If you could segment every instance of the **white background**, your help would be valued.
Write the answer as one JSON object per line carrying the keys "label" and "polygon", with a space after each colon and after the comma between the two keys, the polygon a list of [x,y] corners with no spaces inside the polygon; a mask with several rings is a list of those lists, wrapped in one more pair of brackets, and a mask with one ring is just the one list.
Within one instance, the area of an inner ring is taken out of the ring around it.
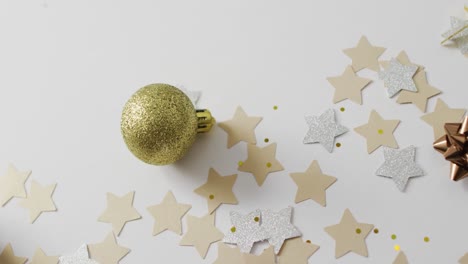
{"label": "white background", "polygon": [[[111,229],[109,225],[96,220],[106,206],[106,191],[121,195],[135,189],[135,206],[144,218],[127,224],[118,241],[133,251],[120,263],[212,263],[216,257],[216,245],[212,246],[205,261],[201,259],[194,248],[178,246],[180,238],[169,232],[152,237],[153,219],[145,208],[159,202],[168,190],[172,190],[179,202],[194,204],[190,214],[201,216],[207,212],[205,200],[192,192],[205,181],[210,166],[224,175],[237,173],[237,162],[246,158],[246,145],[242,143],[228,150],[226,134],[219,128],[199,138],[186,158],[175,165],[163,167],[149,166],[135,159],[126,148],[120,134],[120,113],[125,102],[139,87],[156,82],[182,84],[189,89],[203,91],[201,106],[209,108],[219,121],[230,119],[239,104],[251,115],[265,117],[256,130],[259,146],[265,137],[278,144],[277,157],[285,167],[284,171],[270,174],[262,187],[257,186],[252,175],[240,172],[234,191],[239,201],[239,206],[223,205],[217,210],[217,226],[224,232],[230,228],[229,210],[245,212],[258,208],[280,209],[290,205],[295,206],[294,222],[307,238],[322,248],[310,259],[310,263],[391,263],[396,255],[393,246],[399,244],[412,263],[455,263],[467,250],[468,180],[455,183],[449,180],[449,163],[432,149],[433,130],[419,118],[423,114],[413,105],[400,105],[388,98],[382,83],[374,72],[364,71],[359,74],[377,80],[363,91],[363,106],[348,101],[332,105],[333,89],[325,77],[339,75],[351,61],[341,51],[356,45],[361,35],[366,35],[372,44],[389,48],[381,59],[388,59],[405,49],[414,62],[426,66],[430,83],[443,91],[441,97],[453,108],[464,108],[468,97],[467,78],[468,60],[456,50],[439,46],[440,34],[449,28],[449,15],[463,16],[463,0],[392,0],[314,1],[244,0],[228,1],[80,0],[48,0],[48,7],[40,0],[0,0],[0,169],[5,172],[10,161],[23,170],[32,169],[32,178],[43,184],[58,183],[54,198],[59,212],[43,214],[34,224],[28,224],[28,213],[17,205],[17,198],[0,210],[0,248],[11,242],[17,255],[31,256],[39,245],[50,255],[72,254],[81,244],[101,242]],[[375,109],[386,119],[402,119],[394,135],[400,146],[417,145],[417,160],[427,175],[411,180],[405,193],[400,193],[391,180],[373,175],[383,161],[382,149],[367,155],[365,140],[351,129],[366,123],[371,109]],[[368,236],[369,259],[351,253],[335,261],[333,239],[324,232],[323,227],[338,223],[345,208],[350,208],[358,221],[374,224],[381,232]],[[330,154],[319,145],[303,145],[302,140],[307,130],[303,115],[321,113],[330,107],[347,109],[344,113],[337,111],[337,118],[351,130],[337,140],[344,145]],[[305,171],[313,159],[318,160],[323,172],[339,179],[327,192],[327,208],[310,201],[294,205],[296,187],[288,173]],[[436,102],[433,98],[427,108],[432,111]],[[395,242],[389,238],[393,233],[399,237]],[[422,242],[425,235],[430,237],[430,243]]]}

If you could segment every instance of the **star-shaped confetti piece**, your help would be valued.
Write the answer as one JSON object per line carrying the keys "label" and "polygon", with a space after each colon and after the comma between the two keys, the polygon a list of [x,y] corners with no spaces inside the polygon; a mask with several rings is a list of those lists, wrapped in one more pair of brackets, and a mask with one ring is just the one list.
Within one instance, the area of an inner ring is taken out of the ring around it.
{"label": "star-shaped confetti piece", "polygon": [[413,145],[408,147],[400,150],[396,149],[384,148],[384,156],[385,160],[383,164],[376,172],[376,175],[391,178],[395,183],[397,187],[401,192],[405,190],[409,178],[425,175],[423,171],[415,162],[416,149]]}
{"label": "star-shaped confetti piece", "polygon": [[239,106],[236,110],[234,117],[230,120],[218,123],[219,127],[226,131],[228,134],[228,140],[227,147],[230,148],[235,145],[241,141],[248,142],[246,143],[256,144],[255,128],[259,124],[263,117],[252,117],[247,115],[243,109]]}
{"label": "star-shaped confetti piece", "polygon": [[16,169],[14,165],[10,164],[8,168],[7,172],[5,176],[0,177],[0,204],[2,207],[7,203],[14,197],[21,198],[26,198],[26,191],[24,185],[31,173],[31,171],[20,172]]}
{"label": "star-shaped confetti piece", "polygon": [[246,215],[233,211],[230,213],[230,217],[232,225],[233,225],[230,230],[225,236],[223,242],[231,244],[237,244],[241,252],[250,253],[254,243],[267,239],[268,235],[260,224],[261,222],[261,210],[256,210]]}
{"label": "star-shaped confetti piece", "polygon": [[465,254],[465,255],[460,258],[458,262],[460,263],[458,264],[468,264],[468,253]]}
{"label": "star-shaped confetti piece", "polygon": [[296,184],[298,188],[296,195],[295,202],[298,203],[306,200],[311,199],[323,206],[326,206],[326,189],[336,182],[336,178],[322,173],[318,163],[315,159],[304,173],[291,173],[290,175],[293,180]]}
{"label": "star-shaped confetti piece", "polygon": [[352,214],[349,209],[346,209],[339,224],[333,225],[325,228],[325,230],[335,241],[335,258],[339,258],[348,253],[351,252],[367,257],[368,253],[367,246],[365,240],[366,238],[373,228],[373,224],[358,223]]}
{"label": "star-shaped confetti piece", "polygon": [[26,263],[27,259],[27,258],[15,256],[13,249],[11,245],[12,244],[7,244],[6,246],[0,255],[0,263],[3,264],[22,264]]}
{"label": "star-shaped confetti piece", "polygon": [[30,218],[30,223],[32,223],[40,216],[42,212],[52,212],[57,210],[57,209],[52,199],[52,195],[56,187],[56,184],[50,185],[44,187],[39,184],[33,180],[31,185],[31,189],[29,195],[24,199],[19,202],[19,205],[24,208],[29,210]]}
{"label": "star-shaped confetti piece", "polygon": [[407,264],[409,263],[405,254],[403,253],[405,252],[400,251],[397,256],[393,263],[391,264]]}
{"label": "star-shaped confetti piece", "polygon": [[405,90],[413,92],[417,92],[418,90],[414,81],[413,77],[418,69],[418,66],[412,65],[405,65],[401,63],[396,59],[392,59],[389,64],[387,68],[379,72],[379,78],[384,81],[389,97],[392,97],[399,93],[401,90]]}
{"label": "star-shaped confetti piece", "polygon": [[235,247],[231,247],[222,242],[220,242],[216,245],[218,245],[218,256],[214,263],[212,264],[242,264],[244,263],[241,252],[240,252],[239,248]]}
{"label": "star-shaped confetti piece", "polygon": [[303,141],[304,144],[316,143],[320,143],[328,152],[332,152],[334,144],[335,137],[339,136],[347,132],[348,129],[335,121],[335,113],[333,109],[329,109],[319,116],[306,116],[306,121],[309,127],[309,129]]}
{"label": "star-shaped confetti piece", "polygon": [[426,112],[427,101],[428,99],[441,93],[441,91],[432,86],[428,84],[426,75],[426,71],[420,71],[416,73],[413,79],[418,89],[418,93],[406,91],[405,90],[401,91],[397,100],[399,104],[411,103],[417,106],[422,112]]}
{"label": "star-shaped confetti piece", "polygon": [[[425,67],[420,65],[415,64],[411,62],[406,52],[405,51],[401,51],[396,58],[401,64],[408,66],[417,66],[418,68],[417,72],[419,72],[425,69]],[[390,61],[381,61],[380,63],[384,70],[387,69],[390,64]]]}
{"label": "star-shaped confetti piece", "polygon": [[263,251],[261,255],[245,254],[244,253],[243,257],[245,264],[274,264],[276,263],[276,259],[273,247],[269,247]]}
{"label": "star-shaped confetti piece", "polygon": [[292,212],[293,208],[289,207],[283,209],[278,212],[274,212],[270,210],[262,210],[262,226],[267,234],[268,241],[274,248],[275,254],[279,253],[282,246],[286,239],[288,239],[301,236],[301,232],[291,223]]}
{"label": "star-shaped confetti piece", "polygon": [[309,259],[319,248],[319,246],[313,244],[309,241],[305,242],[300,238],[294,238],[286,241],[278,256],[279,258],[278,264],[307,264]]}
{"label": "star-shaped confetti piece", "polygon": [[59,263],[62,264],[78,264],[76,263],[83,264],[101,264],[96,261],[92,259],[89,258],[89,254],[88,249],[86,244],[84,244],[72,255],[59,257]]}
{"label": "star-shaped confetti piece", "polygon": [[266,178],[269,173],[274,172],[280,171],[284,169],[280,162],[276,158],[276,150],[277,144],[273,143],[263,148],[257,147],[257,146],[252,144],[248,144],[248,157],[246,161],[242,162],[238,169],[239,171],[248,172],[253,174],[258,185],[261,186],[264,182]]}
{"label": "star-shaped confetti piece", "polygon": [[355,128],[355,131],[367,139],[367,149],[368,153],[371,153],[379,147],[381,146],[385,146],[393,148],[398,148],[398,145],[393,135],[393,133],[400,121],[398,120],[385,120],[374,110],[372,110],[367,124]]}
{"label": "star-shaped confetti piece", "polygon": [[337,103],[346,99],[349,99],[358,104],[362,104],[362,97],[361,92],[371,81],[370,79],[362,78],[356,75],[352,67],[349,65],[341,76],[331,77],[327,78],[330,84],[334,86],[335,92],[333,99],[333,103]]}
{"label": "star-shaped confetti piece", "polygon": [[59,257],[57,256],[47,256],[42,249],[38,248],[37,249],[31,261],[31,264],[57,264],[59,260]]}
{"label": "star-shaped confetti piece", "polygon": [[133,201],[135,192],[131,192],[121,197],[119,197],[111,193],[107,193],[107,207],[103,214],[98,218],[98,221],[107,223],[111,223],[114,233],[118,236],[127,222],[139,219],[142,217],[136,210],[133,206]]}
{"label": "star-shaped confetti piece", "polygon": [[181,218],[191,209],[191,205],[187,204],[182,204],[177,202],[172,192],[170,190],[165,196],[162,202],[159,204],[148,207],[147,209],[153,217],[154,217],[155,221],[153,229],[153,236],[155,236],[166,230],[169,230],[179,235],[183,234],[182,233],[182,229]]}
{"label": "star-shaped confetti piece", "polygon": [[180,245],[185,246],[194,246],[202,258],[205,258],[209,248],[211,244],[220,240],[224,237],[223,233],[215,227],[215,214],[209,214],[202,217],[197,217],[189,215],[187,216],[187,220],[188,230],[180,242]]}
{"label": "star-shaped confetti piece", "polygon": [[364,35],[358,43],[357,47],[344,50],[345,54],[352,59],[352,65],[355,71],[357,72],[365,68],[367,68],[376,72],[380,70],[378,59],[386,50],[385,48],[372,46],[368,40]]}
{"label": "star-shaped confetti piece", "polygon": [[434,134],[434,138],[437,139],[446,134],[444,128],[445,123],[453,123],[460,122],[465,114],[465,109],[455,109],[449,108],[445,102],[438,98],[435,108],[434,112],[425,115],[420,118],[433,127]]}
{"label": "star-shaped confetti piece", "polygon": [[[468,55],[468,28],[467,28],[463,30],[462,29],[467,26],[468,26],[468,20],[464,20],[456,17],[451,17],[451,25],[452,29],[446,32],[442,35],[445,38],[453,37],[450,39],[457,45],[460,50],[462,54]],[[461,32],[457,34],[456,33],[461,30],[462,30]]]}
{"label": "star-shaped confetti piece", "polygon": [[101,264],[118,264],[130,251],[130,249],[121,246],[117,244],[114,234],[111,231],[107,236],[103,242],[96,244],[91,244],[88,246],[89,250],[89,254],[91,258],[95,260]]}
{"label": "star-shaped confetti piece", "polygon": [[195,190],[194,192],[201,196],[206,198],[208,203],[208,210],[210,214],[218,208],[222,203],[227,204],[237,204],[238,201],[232,190],[237,178],[237,174],[226,176],[222,176],[216,171],[212,168],[210,168],[207,181],[206,183]]}

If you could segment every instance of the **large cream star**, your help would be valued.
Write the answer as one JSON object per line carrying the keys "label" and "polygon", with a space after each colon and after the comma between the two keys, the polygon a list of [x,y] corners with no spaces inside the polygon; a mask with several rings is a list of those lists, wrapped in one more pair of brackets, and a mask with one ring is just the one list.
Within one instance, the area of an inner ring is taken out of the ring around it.
{"label": "large cream star", "polygon": [[369,154],[381,146],[385,146],[393,148],[398,148],[398,145],[393,135],[393,133],[400,121],[398,120],[385,120],[374,110],[372,110],[367,124],[355,128],[355,131],[367,139],[367,150]]}
{"label": "large cream star", "polygon": [[357,46],[354,48],[345,49],[344,52],[346,55],[352,59],[352,63],[353,69],[357,72],[365,68],[367,68],[376,72],[380,70],[378,59],[384,52],[387,49],[380,47],[376,47],[371,45],[368,40],[364,35],[360,40]]}
{"label": "large cream star", "polygon": [[262,148],[256,146],[252,144],[248,144],[248,156],[247,160],[242,163],[239,167],[239,171],[248,172],[252,173],[254,176],[258,185],[261,186],[264,182],[266,178],[269,173],[283,170],[284,168],[276,158],[276,142]]}
{"label": "large cream star", "polygon": [[187,220],[188,230],[180,242],[180,245],[187,246],[194,246],[202,258],[205,258],[209,248],[211,244],[220,240],[224,237],[223,233],[215,227],[215,214],[208,214],[201,218],[189,215],[187,216]]}
{"label": "large cream star", "polygon": [[30,218],[30,223],[33,223],[39,216],[43,212],[52,212],[57,210],[55,205],[52,199],[52,195],[56,187],[56,184],[51,185],[43,187],[35,181],[33,180],[31,185],[31,189],[29,194],[26,199],[21,200],[18,204],[22,207],[29,210]]}
{"label": "large cream star", "polygon": [[38,248],[37,249],[32,259],[31,264],[57,264],[59,260],[59,257],[57,256],[47,256],[42,249]]}
{"label": "large cream star", "polygon": [[261,255],[245,254],[243,254],[243,257],[245,264],[274,264],[276,263],[276,259],[273,247],[270,246],[270,247],[264,250]]}
{"label": "large cream star", "polygon": [[169,230],[179,235],[183,234],[182,233],[182,229],[181,218],[191,209],[191,205],[187,204],[182,204],[177,202],[172,192],[170,190],[163,199],[162,203],[148,207],[147,209],[154,218],[155,220],[153,231],[153,236],[154,236],[166,230]]}
{"label": "large cream star", "polygon": [[119,197],[111,193],[107,193],[107,207],[103,214],[97,220],[106,223],[111,223],[113,228],[114,233],[118,236],[127,222],[139,219],[142,217],[136,210],[133,206],[133,201],[135,192],[131,192],[121,197]]}
{"label": "large cream star", "polygon": [[244,141],[252,144],[256,144],[255,129],[256,127],[262,119],[262,117],[251,117],[247,115],[243,109],[239,106],[236,110],[234,117],[230,120],[218,123],[219,127],[226,131],[228,134],[228,140],[227,147],[230,148],[235,145],[241,141]]}
{"label": "large cream star", "polygon": [[240,250],[236,247],[231,247],[222,242],[220,242],[216,245],[218,245],[218,256],[214,263],[212,264],[244,264]]}
{"label": "large cream star", "polygon": [[3,264],[22,264],[26,263],[27,259],[27,258],[15,256],[14,252],[10,243],[9,245],[8,243],[0,255],[0,263]]}
{"label": "large cream star", "polygon": [[0,204],[2,207],[7,203],[14,197],[21,198],[26,198],[26,191],[24,185],[31,173],[31,171],[27,171],[21,172],[17,170],[13,164],[10,164],[7,171],[6,175],[0,178]]}
{"label": "large cream star", "polygon": [[114,234],[110,232],[102,243],[88,245],[89,253],[90,257],[95,260],[101,264],[118,264],[130,251],[130,249],[121,246],[117,244]]}
{"label": "large cream star", "polygon": [[319,248],[319,246],[313,244],[309,241],[305,242],[300,237],[287,240],[283,246],[279,254],[278,253],[279,259],[278,264],[307,264],[309,259]]}
{"label": "large cream star", "polygon": [[362,98],[361,91],[372,81],[369,79],[362,78],[356,75],[352,67],[349,65],[341,76],[330,77],[326,79],[334,86],[335,90],[333,99],[333,103],[337,103],[346,99],[349,99],[358,104],[362,104]]}
{"label": "large cream star", "polygon": [[455,109],[449,108],[445,102],[438,98],[435,108],[434,112],[425,115],[420,118],[433,127],[434,135],[434,139],[437,139],[446,134],[444,128],[445,123],[449,123],[460,122],[465,114],[466,110],[464,109]]}
{"label": "large cream star", "polygon": [[428,84],[426,75],[426,71],[419,71],[413,78],[417,88],[419,92],[413,92],[402,90],[399,94],[397,101],[400,104],[411,103],[417,106],[422,112],[426,112],[426,107],[428,99],[441,93],[441,91],[435,88]]}

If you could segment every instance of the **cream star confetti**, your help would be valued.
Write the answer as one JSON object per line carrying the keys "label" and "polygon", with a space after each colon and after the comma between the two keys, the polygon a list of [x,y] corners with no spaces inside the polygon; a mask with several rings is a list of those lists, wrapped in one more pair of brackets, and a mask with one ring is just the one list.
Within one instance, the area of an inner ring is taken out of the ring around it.
{"label": "cream star confetti", "polygon": [[139,219],[142,217],[136,210],[133,206],[133,201],[135,192],[131,192],[121,197],[119,197],[111,193],[107,193],[107,208],[103,213],[98,219],[98,221],[112,224],[113,232],[118,236],[127,222]]}
{"label": "cream star confetti", "polygon": [[393,133],[400,121],[398,120],[385,120],[374,110],[372,110],[367,124],[355,128],[356,132],[367,139],[367,149],[368,153],[371,153],[379,147],[381,146],[385,146],[393,148],[398,148],[398,145],[393,135]]}
{"label": "cream star confetti", "polygon": [[318,163],[315,159],[304,173],[291,173],[290,175],[293,180],[296,184],[298,188],[296,195],[295,202],[298,203],[306,200],[311,199],[323,206],[326,206],[326,189],[336,182],[336,178],[322,173]]}
{"label": "cream star confetti", "polygon": [[92,259],[89,258],[89,256],[88,249],[86,244],[84,244],[72,255],[59,257],[59,264],[101,264],[96,261]]}
{"label": "cream star confetti", "polygon": [[401,63],[396,59],[392,59],[388,67],[384,70],[379,72],[379,78],[384,81],[389,97],[392,97],[399,93],[401,90],[405,90],[413,92],[417,92],[418,91],[415,83],[413,77],[418,69],[418,66],[412,65],[405,65]]}
{"label": "cream star confetti", "polygon": [[276,263],[276,259],[273,247],[269,247],[263,251],[261,255],[257,256],[258,255],[248,254],[244,254],[243,257],[245,264],[274,264]]}
{"label": "cream star confetti", "polygon": [[57,210],[52,198],[53,193],[56,187],[56,184],[50,185],[44,187],[39,184],[33,180],[31,185],[31,189],[29,195],[24,199],[19,202],[19,205],[24,208],[29,210],[30,219],[30,223],[32,223],[40,216],[42,212],[52,212]]}
{"label": "cream star confetti", "polygon": [[449,108],[445,102],[438,98],[435,108],[434,112],[425,115],[420,118],[433,127],[434,134],[434,138],[437,139],[446,134],[444,128],[445,123],[451,123],[460,122],[465,114],[466,110],[464,109],[455,109]]}
{"label": "cream star confetti", "polygon": [[57,264],[59,260],[59,257],[57,256],[47,256],[42,249],[38,248],[35,252],[35,253],[31,261],[31,264]]}
{"label": "cream star confetti", "polygon": [[435,88],[428,84],[426,75],[426,71],[419,71],[413,78],[415,83],[418,90],[418,93],[406,91],[405,90],[401,91],[397,100],[397,103],[402,104],[408,103],[412,103],[418,107],[422,112],[425,112],[428,99],[441,93],[441,91]]}
{"label": "cream star confetti", "polygon": [[250,253],[254,243],[267,239],[268,235],[260,224],[262,219],[261,218],[261,210],[256,210],[246,215],[233,211],[230,213],[230,217],[232,225],[233,225],[230,230],[225,236],[223,242],[231,244],[237,244],[241,252]]}
{"label": "cream star confetti", "polygon": [[209,248],[211,244],[220,240],[224,237],[223,233],[215,227],[215,214],[208,214],[201,218],[189,215],[187,216],[187,220],[188,230],[180,242],[180,245],[185,246],[194,246],[202,258],[205,258]]}
{"label": "cream star confetti", "polygon": [[257,147],[257,146],[252,144],[248,144],[248,157],[246,161],[242,162],[238,169],[239,171],[248,172],[253,174],[258,185],[261,186],[264,182],[266,178],[269,173],[274,172],[280,171],[284,169],[280,162],[276,158],[276,150],[277,144],[273,143],[263,148]]}
{"label": "cream star confetti", "polygon": [[300,238],[294,238],[286,241],[278,256],[279,258],[278,264],[307,264],[309,259],[319,248],[319,246],[313,244],[309,241],[305,242]]}
{"label": "cream star confetti", "polygon": [[291,223],[292,212],[293,208],[290,207],[283,209],[278,212],[274,212],[270,210],[262,210],[262,229],[263,227],[268,237],[268,241],[274,248],[275,253],[278,254],[285,240],[296,237],[301,236],[301,232]]}
{"label": "cream star confetti", "polygon": [[353,216],[349,209],[346,209],[339,224],[333,225],[325,228],[325,230],[335,241],[335,258],[339,258],[348,253],[351,252],[367,257],[368,253],[367,246],[365,240],[368,235],[374,227],[372,224],[366,224],[357,222]]}
{"label": "cream star confetti", "polygon": [[332,152],[334,144],[335,137],[339,136],[347,132],[348,129],[335,121],[335,114],[333,109],[329,109],[319,116],[306,116],[306,121],[309,127],[309,129],[303,141],[304,144],[316,143],[320,143],[328,152]]}
{"label": "cream star confetti", "polygon": [[218,123],[219,127],[226,131],[228,134],[228,140],[227,147],[230,148],[235,145],[241,141],[248,142],[246,143],[256,144],[255,129],[262,119],[262,117],[252,117],[247,115],[243,109],[239,106],[236,110],[234,117],[230,120]]}
{"label": "cream star confetti", "polygon": [[212,264],[242,264],[244,263],[241,252],[240,252],[239,248],[235,247],[231,247],[227,245],[222,242],[218,242],[218,256],[214,263]]}
{"label": "cream star confetti", "polygon": [[31,173],[31,171],[27,171],[21,172],[17,170],[13,164],[10,164],[7,171],[6,175],[0,178],[0,204],[2,207],[10,201],[13,197],[22,198],[26,198],[26,191],[24,185]]}
{"label": "cream star confetti", "polygon": [[237,174],[226,176],[222,176],[216,171],[212,168],[210,168],[207,181],[206,183],[195,190],[194,192],[201,196],[206,198],[208,203],[208,210],[210,214],[218,208],[222,203],[227,204],[238,204],[238,201],[232,190],[237,178]]}
{"label": "cream star confetti", "polygon": [[347,99],[349,99],[358,104],[362,104],[362,98],[361,91],[372,81],[369,79],[362,78],[356,75],[352,67],[349,65],[341,76],[331,77],[327,78],[330,84],[335,87],[335,92],[333,100],[333,104]]}
{"label": "cream star confetti", "polygon": [[[424,66],[418,65],[411,62],[406,52],[405,51],[401,51],[396,58],[401,64],[408,66],[417,66],[418,68],[417,72],[424,70]],[[386,69],[387,69],[390,64],[390,61],[381,61],[380,63],[383,68]]]}
{"label": "cream star confetti", "polygon": [[403,253],[405,252],[400,251],[397,256],[393,263],[391,264],[407,264],[409,263],[405,254]]}
{"label": "cream star confetti", "polygon": [[0,255],[0,263],[3,264],[22,264],[26,263],[27,259],[27,258],[15,256],[13,249],[11,245],[12,244],[7,244]]}
{"label": "cream star confetti", "polygon": [[177,202],[172,192],[170,190],[165,196],[162,202],[159,204],[148,207],[147,209],[153,217],[154,217],[155,221],[153,229],[153,236],[157,235],[164,231],[169,230],[179,235],[183,234],[182,233],[182,227],[181,218],[191,209],[191,205],[187,204],[182,204]]}
{"label": "cream star confetti", "polygon": [[[467,55],[468,53],[468,28],[453,36],[451,40],[457,45],[460,50],[461,53]],[[464,20],[456,17],[451,17],[451,25],[452,29],[446,32],[442,35],[445,39],[451,36],[464,27],[468,26],[468,20]]]}
{"label": "cream star confetti", "polygon": [[358,43],[357,47],[344,50],[345,54],[352,59],[352,63],[353,69],[357,72],[365,68],[367,68],[376,72],[380,70],[378,59],[386,50],[385,48],[372,46],[368,40],[364,35]]}
{"label": "cream star confetti", "polygon": [[465,254],[465,255],[460,258],[458,262],[460,263],[458,264],[468,264],[468,253]]}
{"label": "cream star confetti", "polygon": [[89,250],[89,254],[91,258],[97,261],[101,264],[118,264],[130,251],[129,249],[121,246],[117,244],[114,234],[111,231],[107,236],[101,243],[88,245]]}

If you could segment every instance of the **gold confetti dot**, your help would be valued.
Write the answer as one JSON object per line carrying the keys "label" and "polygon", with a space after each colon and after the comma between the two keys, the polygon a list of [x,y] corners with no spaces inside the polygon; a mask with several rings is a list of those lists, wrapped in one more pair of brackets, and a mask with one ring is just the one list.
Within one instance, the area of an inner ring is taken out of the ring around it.
{"label": "gold confetti dot", "polygon": [[311,242],[312,241],[308,240],[305,242],[310,244]]}
{"label": "gold confetti dot", "polygon": [[343,108],[342,106],[340,109],[341,112],[344,112],[345,110],[344,106]]}
{"label": "gold confetti dot", "polygon": [[430,238],[426,236],[425,238],[424,236],[424,242],[426,242],[426,243],[430,241]]}
{"label": "gold confetti dot", "polygon": [[355,230],[357,234],[361,234],[361,230],[362,229],[358,228]]}
{"label": "gold confetti dot", "polygon": [[391,237],[392,240],[394,240],[398,237],[394,234],[392,234]]}
{"label": "gold confetti dot", "polygon": [[267,162],[266,165],[269,169],[272,165],[270,162]]}
{"label": "gold confetti dot", "polygon": [[377,228],[376,228],[372,231],[376,234],[380,233],[379,232],[379,229]]}
{"label": "gold confetti dot", "polygon": [[276,105],[274,105],[273,108],[273,110],[278,110],[278,106]]}
{"label": "gold confetti dot", "polygon": [[236,228],[234,227],[233,227],[229,230],[233,233],[237,232],[236,231]]}
{"label": "gold confetti dot", "polygon": [[257,215],[254,219],[255,222],[259,222],[259,220],[260,220],[258,216]]}
{"label": "gold confetti dot", "polygon": [[266,143],[270,142],[269,141],[269,138],[265,138],[264,141]]}
{"label": "gold confetti dot", "polygon": [[243,165],[244,162],[243,161],[239,161],[238,164],[239,167]]}
{"label": "gold confetti dot", "polygon": [[384,130],[383,129],[379,129],[377,132],[379,133],[377,134],[383,134],[384,132]]}
{"label": "gold confetti dot", "polygon": [[396,251],[400,251],[401,247],[400,249],[400,245],[396,244],[394,247],[395,252]]}
{"label": "gold confetti dot", "polygon": [[339,143],[336,143],[336,147],[341,147],[341,143],[337,142]]}
{"label": "gold confetti dot", "polygon": [[213,200],[214,199],[214,195],[212,194],[210,194],[209,197],[210,200]]}

